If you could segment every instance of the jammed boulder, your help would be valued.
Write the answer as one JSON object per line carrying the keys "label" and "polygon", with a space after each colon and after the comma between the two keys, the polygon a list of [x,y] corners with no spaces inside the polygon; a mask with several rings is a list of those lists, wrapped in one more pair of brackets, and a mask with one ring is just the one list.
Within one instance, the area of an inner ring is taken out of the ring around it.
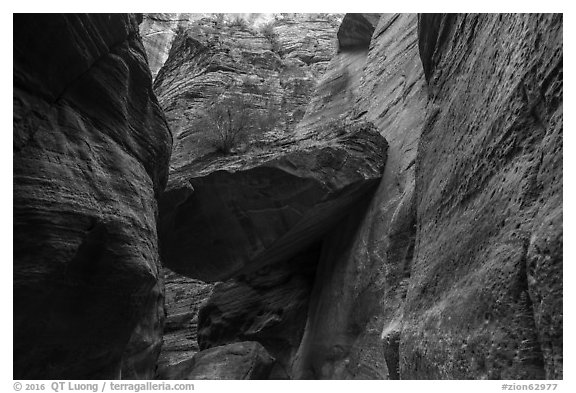
{"label": "jammed boulder", "polygon": [[222,157],[193,163],[173,171],[162,202],[160,231],[163,260],[168,267],[179,273],[206,281],[222,280],[272,264],[287,261],[316,242],[347,213],[347,209],[376,185],[381,176],[386,158],[387,144],[370,123],[363,122],[337,127],[327,126],[323,133],[318,132],[284,141],[277,140],[264,151],[248,155]]}
{"label": "jammed boulder", "polygon": [[156,229],[157,199],[166,184],[171,137],[161,109],[152,91],[152,83],[135,16],[121,14],[101,14],[86,15],[64,14],[60,15],[14,15],[14,178],[14,379],[110,379],[122,376],[152,378],[161,342],[162,291],[159,285],[159,261]]}
{"label": "jammed boulder", "polygon": [[407,295],[400,344],[400,373],[403,378],[452,379],[474,378],[529,379],[562,378],[562,207],[563,51],[561,14],[463,15],[421,15],[419,33],[422,58],[428,82],[429,102],[416,163],[416,201],[418,234]]}
{"label": "jammed boulder", "polygon": [[[238,341],[259,341],[278,361],[272,372],[273,378],[286,378],[289,373],[288,364],[297,347],[303,331],[309,295],[319,256],[308,252],[310,248],[318,250],[318,243],[325,233],[347,213],[346,209],[373,188],[381,174],[386,157],[386,144],[369,123],[334,122],[293,134],[294,125],[302,118],[317,81],[336,49],[335,32],[339,21],[338,16],[282,14],[260,29],[211,17],[192,23],[176,37],[169,56],[155,83],[155,88],[175,134],[175,146],[171,161],[170,186],[162,201],[160,233],[164,263],[178,274],[209,281],[231,280],[218,285],[200,315],[199,338],[201,349]],[[278,117],[277,121],[264,121],[262,133],[252,135],[249,143],[236,147],[224,157],[214,153],[212,147],[205,144],[210,131],[197,123],[199,114],[206,111],[213,97],[232,93],[253,110],[266,114],[266,120]],[[189,340],[168,335],[164,338],[178,348],[189,347]],[[190,361],[180,361],[173,357],[174,363],[165,362],[167,373],[186,366]]]}
{"label": "jammed boulder", "polygon": [[189,371],[182,373],[182,379],[213,380],[247,380],[268,379],[269,374],[274,364],[274,358],[270,356],[262,345],[256,342],[239,342],[208,349],[197,353],[192,360]]}

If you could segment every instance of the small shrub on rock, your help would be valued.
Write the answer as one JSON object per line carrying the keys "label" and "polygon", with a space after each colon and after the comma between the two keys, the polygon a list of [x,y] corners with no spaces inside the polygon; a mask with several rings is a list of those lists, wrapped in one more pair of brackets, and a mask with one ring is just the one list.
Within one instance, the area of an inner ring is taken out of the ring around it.
{"label": "small shrub on rock", "polygon": [[273,53],[274,52],[278,52],[280,48],[277,35],[274,31],[274,21],[271,21],[267,23],[262,25],[259,30],[262,35],[271,43]]}
{"label": "small shrub on rock", "polygon": [[178,24],[175,28],[172,29],[174,32],[176,36],[178,36],[182,35],[186,33],[186,28],[182,25]]}
{"label": "small shrub on rock", "polygon": [[270,40],[276,37],[276,33],[274,31],[274,24],[273,22],[269,22],[264,24],[259,29],[261,34],[266,38]]}
{"label": "small shrub on rock", "polygon": [[241,29],[248,29],[248,24],[246,20],[240,15],[236,15],[230,20],[229,25],[231,27],[237,27]]}
{"label": "small shrub on rock", "polygon": [[267,108],[263,110],[252,107],[246,103],[241,93],[231,93],[233,94],[222,95],[213,100],[205,111],[195,123],[192,127],[202,130],[202,133],[206,135],[207,140],[214,150],[223,154],[231,154],[237,148],[244,143],[248,142],[255,134],[264,132],[264,130],[273,128],[278,119],[277,118],[278,114],[271,108]]}

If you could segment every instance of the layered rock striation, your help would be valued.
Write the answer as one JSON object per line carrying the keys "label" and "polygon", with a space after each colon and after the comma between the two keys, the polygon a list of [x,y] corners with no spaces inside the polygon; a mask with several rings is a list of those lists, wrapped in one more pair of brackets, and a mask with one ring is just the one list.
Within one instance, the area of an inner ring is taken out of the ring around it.
{"label": "layered rock striation", "polygon": [[[259,27],[220,15],[152,14],[145,16],[119,15],[15,15],[14,45],[14,379],[466,379],[561,379],[563,375],[562,132],[563,89],[562,14],[348,14],[344,17],[324,14],[280,14]],[[237,97],[252,113],[260,113],[252,134],[219,152],[210,141],[210,127],[200,119],[225,97]],[[150,67],[157,75],[153,94]]]}
{"label": "layered rock striation", "polygon": [[211,295],[213,290],[213,285],[205,282],[177,274],[167,268],[163,268],[165,295],[165,309],[166,319],[164,324],[162,349],[158,361],[156,377],[160,379],[180,379],[182,370],[188,370],[193,357],[199,350],[197,333],[198,313],[201,307]]}
{"label": "layered rock striation", "polygon": [[226,157],[198,166],[190,166],[172,172],[170,183],[161,204],[160,235],[164,262],[177,273],[210,281],[234,279],[217,286],[199,316],[198,336],[201,349],[238,341],[255,340],[264,345],[277,361],[273,374],[275,378],[289,378],[291,374],[289,365],[302,335],[315,270],[320,258],[320,248],[325,234],[348,215],[350,210],[373,191],[383,170],[386,157],[386,141],[375,131],[370,123],[354,123],[342,129],[329,129],[322,135],[316,134],[272,146],[260,155]]}
{"label": "layered rock striation", "polygon": [[[323,63],[327,63],[335,44],[328,39],[326,29],[334,21],[308,18],[298,23],[291,17],[273,22],[274,41],[245,27],[220,26],[218,21],[202,20],[177,37],[168,60],[158,75],[155,88],[177,134],[168,187],[162,200],[160,233],[164,263],[178,274],[206,281],[227,281],[217,285],[199,315],[198,336],[200,348],[205,350],[233,342],[259,341],[276,360],[271,378],[291,378],[291,362],[303,332],[308,303],[324,236],[347,215],[349,210],[372,192],[382,174],[388,145],[369,122],[340,121],[293,133],[289,129],[295,120],[286,121],[281,131],[276,127],[257,137],[258,148],[238,150],[227,157],[200,150],[191,133],[206,133],[205,129],[192,129],[199,110],[207,105],[209,98],[225,87],[223,81],[253,75],[261,76],[266,84],[272,86],[264,94],[259,89],[248,91],[243,83],[237,91],[246,102],[261,100],[280,104],[279,108],[267,106],[264,110],[281,110],[294,114],[295,108],[303,114]],[[295,80],[306,80],[310,87],[300,95],[293,90]],[[189,115],[187,122],[182,119],[182,110]]]}
{"label": "layered rock striation", "polygon": [[148,59],[148,63],[153,78],[155,78],[158,72],[167,59],[173,41],[178,31],[185,29],[187,25],[197,19],[200,14],[178,13],[150,13],[143,15],[143,21],[139,24],[139,29]]}
{"label": "layered rock striation", "polygon": [[214,151],[210,141],[211,133],[198,121],[206,111],[210,111],[212,102],[220,97],[232,94],[239,97],[247,107],[259,114],[259,120],[264,124],[260,131],[250,137],[250,144],[236,147],[240,151],[259,146],[261,140],[274,140],[280,135],[289,135],[303,115],[319,77],[328,61],[336,50],[336,43],[333,37],[339,22],[331,18],[319,19],[312,15],[297,19],[285,17],[271,22],[266,29],[243,24],[235,24],[214,18],[203,18],[190,24],[175,37],[168,59],[155,80],[155,90],[175,137],[171,166],[176,169]]}
{"label": "layered rock striation", "polygon": [[159,259],[156,226],[157,200],[167,181],[171,136],[162,111],[152,90],[152,83],[135,16],[122,14],[66,15],[14,15],[14,151],[14,379],[78,379],[149,378],[153,376],[162,338],[163,300],[159,277]]}

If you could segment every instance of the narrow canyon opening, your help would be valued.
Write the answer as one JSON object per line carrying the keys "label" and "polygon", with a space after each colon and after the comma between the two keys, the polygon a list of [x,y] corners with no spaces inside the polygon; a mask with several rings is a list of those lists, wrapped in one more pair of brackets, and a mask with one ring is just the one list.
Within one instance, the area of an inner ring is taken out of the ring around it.
{"label": "narrow canyon opening", "polygon": [[296,14],[14,14],[13,162],[14,206],[13,215],[14,379],[563,379],[563,14]]}

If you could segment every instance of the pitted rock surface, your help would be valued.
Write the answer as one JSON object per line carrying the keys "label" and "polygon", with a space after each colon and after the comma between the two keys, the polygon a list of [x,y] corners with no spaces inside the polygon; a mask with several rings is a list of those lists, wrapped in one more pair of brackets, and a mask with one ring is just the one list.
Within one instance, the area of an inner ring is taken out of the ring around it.
{"label": "pitted rock surface", "polygon": [[[563,232],[562,225],[563,53],[562,14],[307,14],[109,14],[14,15],[14,379],[561,379],[563,375]],[[216,146],[208,124],[197,121],[225,97],[238,98],[254,117],[249,133],[229,149]]]}
{"label": "pitted rock surface", "polygon": [[407,295],[400,344],[400,373],[402,378],[477,379],[525,379],[562,378],[562,114],[563,94],[562,15],[545,14],[501,15],[497,14],[463,15],[420,16],[419,38],[430,98],[416,162],[416,201],[418,234]]}

